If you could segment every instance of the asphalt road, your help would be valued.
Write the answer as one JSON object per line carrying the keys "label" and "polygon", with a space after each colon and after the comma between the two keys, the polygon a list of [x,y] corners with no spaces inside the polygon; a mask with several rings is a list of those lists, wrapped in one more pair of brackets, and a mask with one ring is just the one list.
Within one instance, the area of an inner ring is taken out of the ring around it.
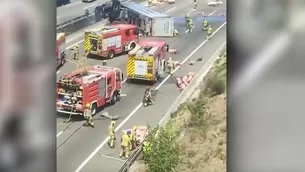
{"label": "asphalt road", "polygon": [[[226,27],[224,26],[217,32],[211,40],[204,44],[202,48],[197,48],[205,40],[205,34],[203,34],[200,27],[195,27],[192,34],[184,34],[177,38],[172,38],[168,39],[162,38],[168,42],[171,48],[178,49],[180,53],[175,55],[169,54],[174,60],[182,61],[192,53],[191,59],[196,59],[203,56],[203,61],[193,66],[185,65],[180,69],[168,80],[161,86],[156,96],[156,105],[145,108],[139,107],[134,111],[141,101],[144,90],[146,86],[127,83],[124,84],[122,93],[127,95],[115,105],[104,109],[104,111],[114,115],[118,115],[121,119],[117,121],[117,124],[121,123],[128,115],[130,118],[121,128],[126,129],[134,125],[144,125],[148,122],[152,125],[156,124],[161,118],[163,114],[169,107],[174,100],[180,94],[174,84],[176,76],[181,76],[189,72],[194,72],[199,71],[200,67],[204,64],[226,39]],[[107,136],[107,128],[109,124],[109,120],[96,115],[95,118],[95,129],[82,127],[82,121],[75,121],[69,128],[62,132],[66,125],[60,123],[65,119],[58,119],[58,124],[57,128],[58,132],[57,143],[59,148],[57,150],[57,170],[60,172],[66,172],[75,171],[86,159],[103,141]],[[96,171],[107,171],[111,172],[119,169],[123,162],[122,160],[116,160],[112,158],[118,158],[119,150],[117,144],[117,148],[112,150],[105,146],[87,163],[81,171],[95,172]],[[173,5],[163,5],[157,8],[158,11],[169,11],[169,15],[184,17],[184,15],[192,10],[192,4],[187,4],[184,2],[180,1]],[[125,73],[126,69],[126,54],[108,61],[108,65],[121,68]],[[218,15],[219,14],[214,8],[202,7],[198,4],[199,9],[190,13],[190,16],[199,16],[198,12],[203,10],[208,14]],[[68,72],[76,68],[72,64],[68,63],[59,70],[58,77],[63,73]],[[175,26],[182,34],[186,29],[183,23],[179,23]],[[98,64],[100,61],[89,59],[87,64]],[[215,29],[222,25],[222,22],[212,23],[212,25]],[[82,51],[82,44],[81,42],[80,46]],[[194,52],[196,48],[199,50]],[[160,83],[156,83],[155,87]]]}
{"label": "asphalt road", "polygon": [[89,3],[85,3],[80,0],[72,0],[71,3],[57,8],[57,24],[59,24],[85,14],[85,10],[87,9],[91,12],[93,12],[96,6],[104,3],[108,0],[97,0],[93,2]]}

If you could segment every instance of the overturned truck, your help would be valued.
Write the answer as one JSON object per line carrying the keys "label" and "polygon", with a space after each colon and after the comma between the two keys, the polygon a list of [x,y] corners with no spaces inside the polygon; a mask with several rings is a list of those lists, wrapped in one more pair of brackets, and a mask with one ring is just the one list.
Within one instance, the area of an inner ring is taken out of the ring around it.
{"label": "overturned truck", "polygon": [[166,14],[155,11],[150,8],[134,2],[121,2],[117,0],[113,0],[105,3],[103,5],[95,7],[95,17],[97,22],[103,19],[109,19],[109,22],[112,23],[116,21],[130,24],[137,25],[143,32],[149,36],[155,36],[170,37],[174,35],[174,18]]}

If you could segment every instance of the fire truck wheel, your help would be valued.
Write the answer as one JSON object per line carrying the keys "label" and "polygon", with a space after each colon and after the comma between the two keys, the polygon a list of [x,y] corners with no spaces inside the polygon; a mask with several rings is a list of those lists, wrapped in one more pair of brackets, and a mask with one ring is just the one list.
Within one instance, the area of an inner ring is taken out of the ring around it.
{"label": "fire truck wheel", "polygon": [[97,110],[97,104],[95,103],[93,103],[91,109],[91,114],[94,115],[96,114]]}
{"label": "fire truck wheel", "polygon": [[112,96],[110,104],[111,103],[113,105],[117,102],[119,98],[117,93],[115,91]]}
{"label": "fire truck wheel", "polygon": [[130,50],[133,50],[136,46],[136,44],[135,43],[131,43],[130,48]]}
{"label": "fire truck wheel", "polygon": [[110,50],[108,54],[108,59],[112,59],[115,55],[115,52],[112,50]]}

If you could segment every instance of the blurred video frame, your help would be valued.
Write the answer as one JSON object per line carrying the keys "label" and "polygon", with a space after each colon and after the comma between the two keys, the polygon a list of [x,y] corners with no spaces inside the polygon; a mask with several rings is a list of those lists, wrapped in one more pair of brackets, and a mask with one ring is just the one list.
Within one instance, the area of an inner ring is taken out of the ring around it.
{"label": "blurred video frame", "polygon": [[27,171],[31,172],[38,171],[56,171],[55,134],[54,128],[55,124],[54,112],[55,114],[55,83],[55,64],[52,60],[55,55],[54,48],[55,50],[55,2],[34,0],[17,0],[15,1],[2,1],[0,6],[1,10],[0,18],[1,22],[0,33],[1,72],[0,97],[1,102],[0,135],[0,171]]}
{"label": "blurred video frame", "polygon": [[305,46],[304,40],[305,36],[305,1],[294,0],[290,1],[282,0],[274,0],[262,1],[248,0],[244,1],[238,0],[234,0],[229,6],[229,28],[228,32],[229,48],[229,66],[228,70],[229,86],[228,117],[229,131],[228,138],[229,142],[228,163],[228,170],[239,172],[258,171],[304,171],[304,146],[305,140],[303,136],[304,126],[303,122],[304,118],[302,104],[302,95],[304,95],[304,69],[303,65],[305,61],[303,50]]}

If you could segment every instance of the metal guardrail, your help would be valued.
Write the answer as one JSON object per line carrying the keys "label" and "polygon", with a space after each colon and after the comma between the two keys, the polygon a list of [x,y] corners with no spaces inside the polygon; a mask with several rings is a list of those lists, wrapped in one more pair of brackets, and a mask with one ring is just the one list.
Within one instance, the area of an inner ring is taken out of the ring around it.
{"label": "metal guardrail", "polygon": [[[137,147],[132,153],[122,166],[118,171],[119,172],[128,172],[130,167],[140,154],[142,151],[143,144],[145,140],[143,142],[142,141],[138,147],[137,145]],[[159,125],[156,126],[151,130],[146,138],[150,137],[156,133],[159,129]]]}
{"label": "metal guardrail", "polygon": [[58,30],[73,24],[77,22],[82,20],[87,19],[95,15],[94,13],[90,13],[89,15],[83,14],[85,15],[80,16],[64,22],[57,25],[57,30]]}

